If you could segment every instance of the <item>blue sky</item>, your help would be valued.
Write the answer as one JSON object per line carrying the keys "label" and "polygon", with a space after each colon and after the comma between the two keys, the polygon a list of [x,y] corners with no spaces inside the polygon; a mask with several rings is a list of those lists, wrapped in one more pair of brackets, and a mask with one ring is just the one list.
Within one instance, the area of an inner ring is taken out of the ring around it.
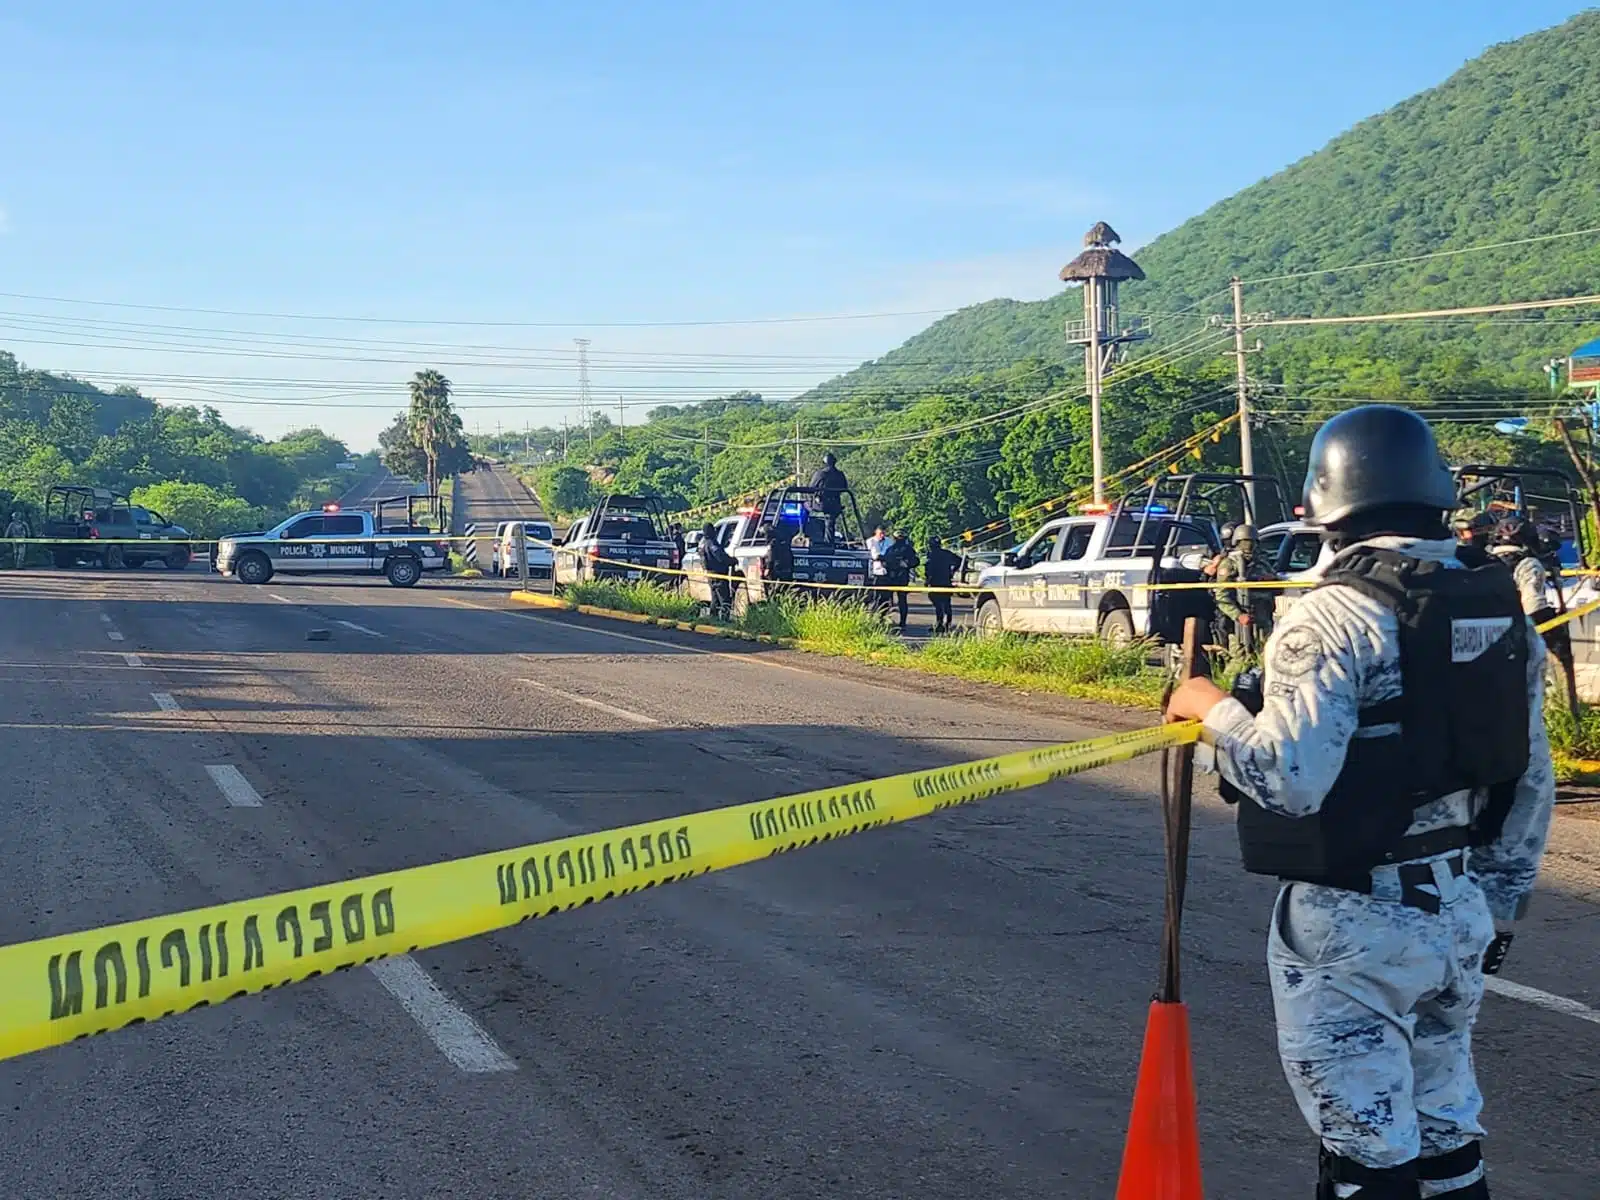
{"label": "blue sky", "polygon": [[[1567,19],[1572,1],[1192,5],[1150,0],[1141,5],[904,3],[625,4],[36,4],[15,0],[0,11],[7,62],[0,93],[0,292],[241,312],[380,318],[366,323],[206,315],[0,297],[0,343],[32,364],[112,382],[127,378],[160,398],[215,401],[228,417],[270,435],[314,420],[361,447],[371,443],[409,371],[445,359],[470,427],[558,420],[576,384],[571,338],[591,337],[596,396],[638,419],[649,401],[749,386],[781,396],[891,347],[930,321],[926,315],[739,325],[648,324],[946,310],[997,296],[1044,297],[1089,223],[1106,218],[1135,246],[1307,153],[1359,120],[1441,80],[1485,47]],[[221,402],[221,397],[299,400],[296,407]],[[520,323],[489,326],[397,324],[390,320]]]}

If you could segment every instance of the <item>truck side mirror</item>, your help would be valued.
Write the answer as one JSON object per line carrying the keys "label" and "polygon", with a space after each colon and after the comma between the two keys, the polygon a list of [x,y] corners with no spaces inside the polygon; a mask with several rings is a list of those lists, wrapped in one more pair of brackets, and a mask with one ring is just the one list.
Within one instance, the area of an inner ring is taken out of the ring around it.
{"label": "truck side mirror", "polygon": [[1012,568],[1023,567],[1027,565],[1026,556],[1012,551],[1006,551],[1001,554],[1000,565]]}

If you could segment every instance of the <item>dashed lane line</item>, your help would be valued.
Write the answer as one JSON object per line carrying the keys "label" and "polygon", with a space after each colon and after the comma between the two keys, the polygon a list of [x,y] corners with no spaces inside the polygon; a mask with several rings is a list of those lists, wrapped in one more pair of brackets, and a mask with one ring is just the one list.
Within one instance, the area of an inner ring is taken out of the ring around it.
{"label": "dashed lane line", "polygon": [[180,711],[181,707],[175,698],[168,692],[152,692],[151,697],[161,711],[170,712]]}
{"label": "dashed lane line", "polygon": [[205,769],[231,806],[240,807],[262,807],[262,798],[256,790],[234,765],[208,765]]}
{"label": "dashed lane line", "polygon": [[144,667],[143,661],[137,653],[127,652],[123,652],[121,656],[128,667]]}
{"label": "dashed lane line", "polygon": [[622,708],[585,696],[565,691],[535,680],[523,678],[518,681],[574,703],[613,715],[636,724],[656,726],[663,723],[658,719]]}
{"label": "dashed lane line", "polygon": [[454,1066],[466,1073],[515,1072],[517,1065],[472,1017],[441,990],[417,962],[408,954],[370,964],[368,969],[411,1017],[420,1025],[437,1047]]}
{"label": "dashed lane line", "polygon": [[115,629],[107,630],[107,635],[109,639],[115,642],[120,642],[125,640],[123,634]]}
{"label": "dashed lane line", "polygon": [[278,602],[289,604],[293,604],[297,602],[290,598],[277,593],[267,593],[270,598]]}
{"label": "dashed lane line", "polygon": [[100,613],[99,618],[103,623],[110,624],[112,621],[112,617],[106,613]]}
{"label": "dashed lane line", "polygon": [[335,619],[336,623],[350,629],[375,638],[385,638],[387,635],[352,621],[341,619]]}

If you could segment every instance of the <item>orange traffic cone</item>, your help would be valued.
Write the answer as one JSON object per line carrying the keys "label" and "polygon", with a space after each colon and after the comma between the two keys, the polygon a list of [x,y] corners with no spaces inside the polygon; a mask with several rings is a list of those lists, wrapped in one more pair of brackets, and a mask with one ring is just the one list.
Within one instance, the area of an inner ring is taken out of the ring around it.
{"label": "orange traffic cone", "polygon": [[1193,1078],[1187,1009],[1183,1003],[1157,1000],[1151,1004],[1116,1200],[1202,1200],[1196,1096]]}

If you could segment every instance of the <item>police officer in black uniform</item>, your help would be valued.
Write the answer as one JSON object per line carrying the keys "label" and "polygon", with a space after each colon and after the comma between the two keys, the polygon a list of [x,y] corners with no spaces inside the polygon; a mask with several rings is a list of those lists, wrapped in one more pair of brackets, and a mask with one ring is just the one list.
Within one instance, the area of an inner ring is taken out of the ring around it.
{"label": "police officer in black uniform", "polygon": [[843,514],[843,495],[849,488],[849,482],[843,471],[838,468],[835,456],[830,452],[825,452],[822,459],[822,465],[811,477],[810,486],[818,491],[819,505],[824,518],[827,541],[831,544],[837,544],[839,522]]}

